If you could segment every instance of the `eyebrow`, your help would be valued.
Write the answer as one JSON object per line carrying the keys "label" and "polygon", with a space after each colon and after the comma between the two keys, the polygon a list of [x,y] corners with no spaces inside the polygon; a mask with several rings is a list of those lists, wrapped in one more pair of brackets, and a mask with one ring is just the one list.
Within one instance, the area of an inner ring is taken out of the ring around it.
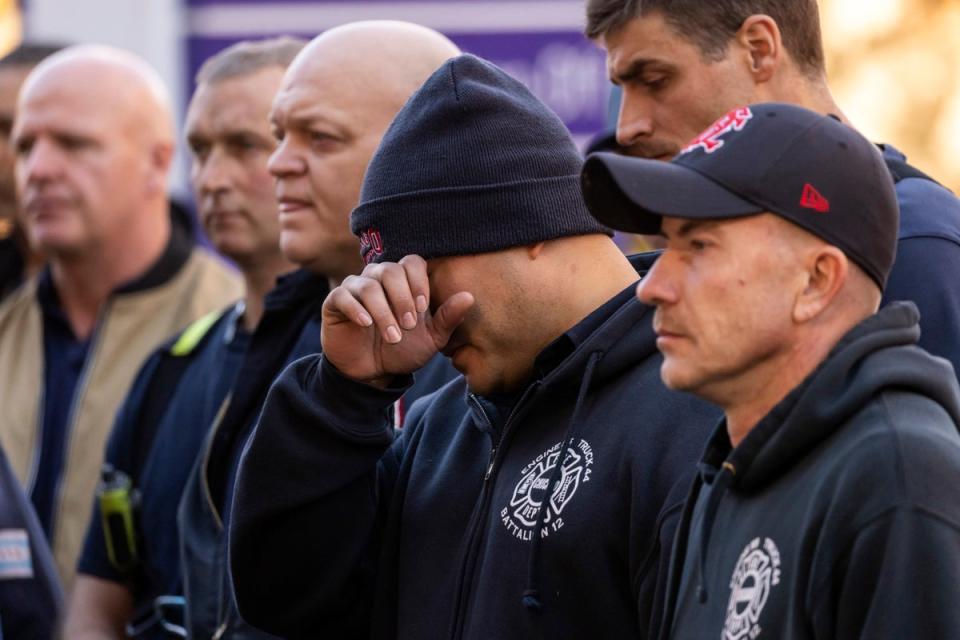
{"label": "eyebrow", "polygon": [[664,64],[662,60],[646,58],[638,58],[630,62],[624,70],[618,73],[611,70],[610,75],[610,81],[615,84],[618,85],[632,81],[639,77],[645,70],[647,66],[658,64]]}
{"label": "eyebrow", "polygon": [[671,236],[663,231],[662,224],[659,234],[660,235],[666,238],[674,237],[675,238],[683,238],[698,230],[717,226],[719,222],[715,220],[689,220],[681,225],[679,229]]}

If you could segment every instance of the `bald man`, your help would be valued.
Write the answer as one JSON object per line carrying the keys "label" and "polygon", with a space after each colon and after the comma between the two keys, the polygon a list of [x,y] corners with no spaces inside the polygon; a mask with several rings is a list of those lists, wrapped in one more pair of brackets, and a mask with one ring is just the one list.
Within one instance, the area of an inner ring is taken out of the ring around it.
{"label": "bald man", "polygon": [[11,138],[15,159],[15,181],[30,247],[49,256],[49,265],[6,300],[0,310],[0,438],[17,478],[24,484],[43,529],[53,547],[60,577],[69,590],[99,472],[102,448],[114,414],[143,358],[159,343],[200,316],[221,308],[241,295],[240,279],[212,256],[196,248],[185,213],[172,211],[165,189],[173,148],[173,127],[168,99],[160,78],[145,62],[126,52],[104,47],[83,46],[64,49],[38,65],[23,84]]}
{"label": "bald man", "polygon": [[[389,123],[408,98],[436,68],[459,51],[442,35],[417,25],[395,22],[360,22],[329,30],[308,44],[288,67],[270,109],[269,120],[278,144],[266,166],[275,179],[282,253],[302,269],[283,279],[267,297],[263,317],[254,332],[225,405],[216,421],[185,487],[178,514],[181,567],[186,604],[186,626],[192,637],[271,638],[249,626],[237,614],[226,562],[226,524],[229,520],[235,475],[241,451],[256,420],[270,384],[289,363],[320,350],[320,310],[329,290],[349,275],[361,271],[360,245],[349,229],[349,214],[359,201],[360,184],[369,161]],[[445,361],[437,360],[404,399],[408,402],[447,381],[454,373]]]}

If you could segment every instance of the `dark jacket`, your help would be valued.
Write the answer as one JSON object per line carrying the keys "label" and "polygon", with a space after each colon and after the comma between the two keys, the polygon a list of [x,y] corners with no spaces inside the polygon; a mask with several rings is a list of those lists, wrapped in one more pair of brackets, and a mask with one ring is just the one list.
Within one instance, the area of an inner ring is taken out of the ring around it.
{"label": "dark jacket", "polygon": [[[226,526],[229,522],[234,480],[241,451],[259,415],[268,390],[275,377],[292,361],[320,350],[320,311],[329,289],[326,278],[301,270],[283,278],[265,300],[265,312],[253,335],[232,387],[226,408],[212,427],[207,441],[191,472],[179,506],[178,519],[181,564],[187,605],[186,621],[191,637],[205,638],[220,634],[233,640],[266,638],[270,637],[245,623],[237,614],[226,564]],[[445,366],[430,366],[431,375],[425,384],[441,385],[451,377],[451,369]],[[406,399],[416,398],[410,394],[425,392],[424,386],[408,391]]]}
{"label": "dark jacket", "polygon": [[707,448],[681,524],[672,564],[667,613],[674,639],[713,638],[740,639],[960,638],[960,435],[960,391],[949,363],[914,347],[919,334],[917,311],[911,303],[897,303],[866,320],[845,336],[824,362],[765,417],[733,451],[722,423]]}
{"label": "dark jacket", "polygon": [[920,312],[921,335],[918,345],[933,354],[949,359],[956,372],[960,375],[960,287],[956,287],[955,274],[960,272],[960,198],[906,163],[905,156],[891,145],[881,146],[887,166],[894,178],[900,214],[896,259],[886,285],[882,305],[899,300],[908,300],[915,303]]}
{"label": "dark jacket", "polygon": [[236,460],[272,381],[285,364],[320,349],[319,313],[329,289],[326,278],[300,270],[281,278],[278,285],[264,299],[264,314],[251,338],[229,394],[226,406],[217,417],[187,479],[177,516],[180,551],[180,567],[186,599],[186,627],[193,638],[209,638],[218,633],[234,639],[267,637],[242,621],[236,613],[226,567],[225,506],[229,498]]}
{"label": "dark jacket", "polygon": [[231,564],[240,611],[251,623],[288,637],[465,638],[647,638],[658,608],[660,579],[692,465],[718,413],[689,397],[667,391],[661,383],[650,309],[637,302],[631,286],[548,347],[536,361],[537,375],[518,399],[483,398],[470,394],[461,376],[411,408],[404,430],[395,439],[387,410],[407,385],[381,391],[345,378],[320,356],[301,360],[285,371],[272,390],[241,466],[231,532]]}

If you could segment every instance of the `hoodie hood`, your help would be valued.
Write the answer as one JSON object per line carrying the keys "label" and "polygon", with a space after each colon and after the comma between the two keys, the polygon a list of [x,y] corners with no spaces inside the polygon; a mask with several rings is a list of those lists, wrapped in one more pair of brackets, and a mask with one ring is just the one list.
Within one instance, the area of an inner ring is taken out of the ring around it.
{"label": "hoodie hood", "polygon": [[[706,603],[709,597],[705,576],[708,550],[718,510],[726,492],[746,494],[759,492],[787,473],[821,443],[829,438],[883,391],[894,388],[928,397],[945,408],[955,424],[960,424],[960,404],[952,366],[945,360],[932,356],[915,345],[920,335],[918,310],[912,302],[896,302],[885,307],[850,330],[834,347],[821,364],[766,415],[732,452],[725,419],[721,422],[711,438],[699,468],[700,482],[711,485],[697,536],[699,543],[696,592],[699,603]],[[688,522],[695,501],[691,496],[683,519]]]}
{"label": "hoodie hood", "polygon": [[[755,491],[771,483],[789,470],[811,450],[825,440],[866,404],[868,400],[886,389],[895,388],[926,396],[944,407],[956,424],[960,424],[960,400],[956,392],[954,371],[948,361],[932,356],[915,345],[920,336],[919,313],[912,302],[894,302],[862,322],[845,335],[820,365],[755,427],[726,460],[734,469],[731,488],[738,491]],[[721,436],[726,437],[724,421],[712,444]]]}

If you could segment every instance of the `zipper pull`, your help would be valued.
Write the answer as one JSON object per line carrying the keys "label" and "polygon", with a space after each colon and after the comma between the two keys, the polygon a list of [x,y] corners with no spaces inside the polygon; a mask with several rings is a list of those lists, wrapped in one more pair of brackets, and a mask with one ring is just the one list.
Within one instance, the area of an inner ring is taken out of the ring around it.
{"label": "zipper pull", "polygon": [[490,454],[489,461],[484,478],[484,482],[488,481],[491,476],[493,469],[497,447],[492,447]]}

